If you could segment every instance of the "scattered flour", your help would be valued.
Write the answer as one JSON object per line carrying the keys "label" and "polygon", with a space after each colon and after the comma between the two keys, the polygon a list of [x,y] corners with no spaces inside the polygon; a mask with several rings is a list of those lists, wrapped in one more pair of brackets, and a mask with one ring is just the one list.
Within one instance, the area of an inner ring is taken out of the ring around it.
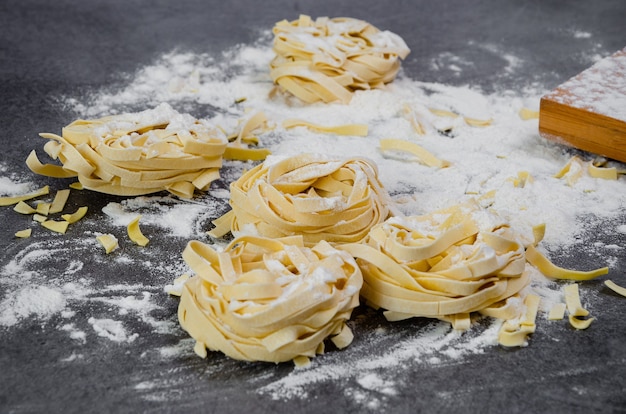
{"label": "scattered flour", "polygon": [[97,335],[111,340],[115,342],[133,342],[139,335],[136,333],[129,335],[126,330],[121,321],[110,319],[97,319],[92,317],[87,320],[92,326]]}

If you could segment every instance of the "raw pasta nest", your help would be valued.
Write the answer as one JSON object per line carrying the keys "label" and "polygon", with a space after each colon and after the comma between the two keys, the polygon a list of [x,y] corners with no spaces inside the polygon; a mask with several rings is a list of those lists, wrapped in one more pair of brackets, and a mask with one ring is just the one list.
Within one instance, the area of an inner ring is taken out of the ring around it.
{"label": "raw pasta nest", "polygon": [[289,92],[307,103],[340,101],[347,104],[351,99],[353,91],[379,88],[394,79],[400,67],[400,59],[404,59],[410,51],[400,36],[388,31],[381,31],[367,22],[351,18],[333,18],[323,17],[313,20],[308,16],[302,15],[298,20],[278,22],[273,29],[275,57],[270,64],[270,75],[273,81]]}
{"label": "raw pasta nest", "polygon": [[53,177],[78,177],[84,188],[100,192],[119,195],[141,195],[166,190],[176,195],[187,198],[192,197],[195,189],[206,190],[211,182],[219,178],[219,170],[228,141],[223,132],[204,121],[194,119],[191,115],[179,113],[164,103],[153,109],[135,113],[129,113],[88,120],[77,120],[62,129],[62,137],[54,134],[40,134],[49,140],[43,148],[51,158],[60,160],[62,166],[40,163],[33,150],[26,163],[34,172]]}
{"label": "raw pasta nest", "polygon": [[301,234],[306,245],[312,245],[322,240],[332,243],[358,242],[366,236],[372,226],[383,222],[389,215],[390,198],[378,178],[377,167],[373,162],[363,158],[350,158],[344,159],[308,154],[304,154],[276,161],[270,158],[244,174],[230,186],[231,194],[230,203],[232,210],[216,221],[217,227],[211,234],[218,237],[230,231],[234,234],[254,234],[274,238]]}
{"label": "raw pasta nest", "polygon": [[308,358],[323,352],[325,339],[329,337],[340,349],[352,341],[352,333],[345,323],[359,302],[358,296],[362,283],[362,275],[354,259],[347,253],[340,251],[323,241],[311,248],[304,247],[301,236],[274,240],[265,238],[247,236],[233,240],[223,252],[217,252],[207,245],[198,241],[190,242],[182,255],[196,275],[185,282],[178,311],[180,325],[201,345],[201,349],[219,350],[228,356],[239,360],[281,362],[300,357]]}
{"label": "raw pasta nest", "polygon": [[500,302],[516,294],[528,285],[530,278],[525,269],[525,248],[511,228],[493,212],[482,209],[475,201],[426,215],[397,218],[391,218],[384,223],[373,228],[364,243],[347,245],[339,247],[357,257],[365,282],[360,294],[373,307],[386,309],[385,315],[392,321],[418,316],[438,318],[454,322],[457,318],[468,317],[468,313],[482,310],[491,306],[500,306]]}

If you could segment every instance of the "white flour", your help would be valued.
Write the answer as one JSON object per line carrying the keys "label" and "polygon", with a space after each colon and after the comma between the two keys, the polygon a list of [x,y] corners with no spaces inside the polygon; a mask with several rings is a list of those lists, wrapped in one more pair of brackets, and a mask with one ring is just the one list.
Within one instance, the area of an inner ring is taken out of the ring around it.
{"label": "white flour", "polygon": [[[77,117],[89,118],[128,111],[140,111],[166,101],[181,112],[187,111],[196,117],[212,117],[211,122],[229,129],[247,114],[262,110],[276,127],[259,138],[277,157],[309,152],[369,157],[377,163],[381,180],[404,214],[423,214],[496,189],[493,207],[519,231],[526,234],[534,224],[547,223],[547,233],[541,248],[562,249],[583,245],[598,260],[597,267],[616,262],[624,244],[587,243],[586,238],[598,225],[607,233],[626,234],[626,224],[614,224],[626,205],[626,183],[623,177],[616,181],[599,180],[584,176],[572,186],[553,176],[570,160],[571,152],[539,137],[536,120],[523,121],[517,114],[524,107],[535,109],[544,90],[517,92],[503,91],[487,96],[471,88],[422,83],[401,76],[384,90],[357,92],[349,105],[327,104],[305,105],[281,93],[270,99],[272,87],[267,68],[272,55],[268,34],[259,44],[239,46],[218,57],[170,52],[129,79],[127,84],[115,92],[97,91],[86,100],[65,96],[64,103],[76,111]],[[127,320],[130,315],[148,325],[152,334],[172,333],[174,316],[166,322],[152,316],[164,286],[186,270],[179,253],[153,244],[146,247],[143,261],[127,257],[122,249],[106,257],[94,239],[100,229],[95,221],[82,239],[58,237],[53,243],[31,241],[0,269],[0,283],[5,293],[0,302],[0,324],[8,329],[31,317],[44,321],[59,313],[64,321],[58,326],[81,346],[94,334],[121,344],[133,342],[139,335]],[[305,397],[312,384],[334,381],[343,383],[346,395],[370,409],[377,409],[396,393],[396,385],[406,373],[407,362],[434,365],[485,352],[497,342],[498,323],[485,319],[465,335],[452,331],[447,323],[434,321],[372,354],[372,346],[393,339],[385,326],[356,334],[364,337],[342,352],[331,352],[312,361],[311,367],[295,371],[258,389],[260,393],[279,399]],[[124,235],[124,226],[138,214],[142,215],[141,224],[182,240],[205,238],[208,222],[229,199],[226,185],[190,202],[161,196],[131,198],[104,206],[105,219]],[[436,119],[426,135],[417,135],[403,114],[404,106],[454,110],[469,118],[490,118],[493,124],[484,128],[472,127],[458,120]],[[114,272],[121,266],[133,266],[136,273],[159,274],[161,284],[152,281],[95,287],[96,281],[81,273],[82,261],[88,257]],[[449,168],[435,169],[380,151],[377,142],[382,138],[410,139],[451,164]],[[369,127],[368,137],[341,137],[315,133],[303,127],[286,131],[280,124],[291,117],[325,125],[364,123]],[[558,286],[536,273],[532,287],[543,299],[542,310],[563,299]],[[4,169],[0,178],[0,194],[23,193],[33,185],[19,182]],[[433,64],[460,73],[471,64],[445,52]],[[222,180],[227,184],[238,178],[237,173],[253,164],[229,161]],[[109,306],[84,320],[72,311],[86,302]],[[162,357],[191,352],[192,342],[185,340],[180,345],[159,349]],[[501,71],[514,75],[524,63],[514,55],[502,54],[507,63]],[[528,171],[534,179],[521,188],[511,182],[522,171]],[[453,129],[449,136],[436,133],[437,123],[449,122]],[[80,353],[70,351],[67,362],[81,359]],[[496,53],[495,46],[469,44]],[[575,31],[574,38],[587,39],[590,34]],[[151,382],[138,382],[137,389],[149,389]],[[55,274],[42,274],[50,263]]]}

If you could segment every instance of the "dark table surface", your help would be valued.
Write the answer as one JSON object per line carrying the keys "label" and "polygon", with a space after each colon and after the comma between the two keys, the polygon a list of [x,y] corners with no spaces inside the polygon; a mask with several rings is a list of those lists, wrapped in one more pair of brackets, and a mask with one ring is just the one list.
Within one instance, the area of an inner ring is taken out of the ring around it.
{"label": "dark table surface", "polygon": [[[58,97],[83,97],[102,88],[124,83],[124,78],[172,49],[216,55],[240,43],[251,43],[281,19],[295,19],[301,13],[317,16],[346,16],[363,19],[400,35],[413,51],[402,65],[406,76],[424,81],[477,86],[488,92],[499,89],[521,90],[531,85],[551,89],[591,65],[590,56],[605,56],[626,46],[626,3],[622,0],[606,0],[581,2],[524,0],[506,2],[494,0],[452,1],[269,1],[265,2],[198,0],[27,1],[3,0],[0,4],[0,131],[2,174],[58,188],[58,181],[33,175],[23,162],[30,149],[42,147],[38,132],[57,131],[76,116]],[[88,338],[81,343],[59,327],[66,323],[60,314],[43,321],[33,318],[9,327],[0,327],[0,412],[353,412],[366,410],[396,412],[626,412],[626,302],[612,295],[602,304],[604,322],[585,332],[575,332],[563,325],[535,338],[529,347],[513,350],[499,348],[446,364],[417,363],[403,370],[402,382],[396,383],[397,392],[377,396],[380,405],[367,405],[345,390],[355,390],[354,379],[313,383],[307,397],[275,400],[254,390],[286,376],[295,369],[289,364],[242,363],[212,352],[204,361],[188,350],[169,358],[159,357],[155,350],[178,346],[187,336],[176,324],[177,301],[161,291],[181,266],[180,252],[187,241],[154,234],[152,243],[170,243],[171,256],[146,266],[90,260],[88,249],[73,246],[71,234],[59,241],[58,249],[72,248],[85,262],[72,272],[66,260],[37,261],[53,276],[87,278],[105,286],[140,283],[158,305],[149,315],[156,320],[172,322],[164,333],[128,314],[125,320],[139,336],[135,341],[119,344],[99,337],[83,322]],[[8,207],[0,209],[0,256],[3,269],[44,237],[16,241],[12,234],[25,226]],[[92,214],[82,231],[106,231],[101,208],[118,197],[83,191],[71,199],[74,206],[88,205]],[[368,332],[385,323],[378,313],[364,322],[356,322],[354,346],[367,350]],[[110,309],[110,303],[94,301],[76,302],[70,307],[84,320]],[[428,326],[428,321],[412,320],[388,327],[389,341]],[[496,50],[505,50],[518,57],[521,66],[513,73],[499,70],[507,61]],[[29,284],[29,273],[0,282],[0,300],[15,283]],[[457,56],[467,63],[460,75],[445,64],[446,56]],[[626,258],[623,252],[611,271],[616,278],[626,272]],[[603,242],[624,245],[624,235],[596,234]],[[584,288],[597,292],[603,288],[600,282],[588,282]],[[573,30],[593,34],[572,40]],[[438,69],[431,64],[435,58],[443,61]],[[146,288],[146,274],[151,278],[153,288]],[[496,45],[491,49],[467,45]],[[568,250],[568,257],[584,256]]]}

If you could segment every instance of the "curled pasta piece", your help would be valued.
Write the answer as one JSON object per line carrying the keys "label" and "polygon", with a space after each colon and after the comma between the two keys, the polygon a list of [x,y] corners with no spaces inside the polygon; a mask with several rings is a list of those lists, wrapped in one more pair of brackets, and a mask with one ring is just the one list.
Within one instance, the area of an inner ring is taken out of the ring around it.
{"label": "curled pasta piece", "polygon": [[0,197],[0,206],[7,206],[16,204],[22,201],[24,201],[39,197],[45,195],[49,194],[49,186],[44,186],[38,190],[26,194],[15,196]]}
{"label": "curled pasta piece", "polygon": [[303,14],[298,19],[290,22],[285,20],[279,22],[273,27],[275,57],[270,64],[270,76],[275,83],[306,103],[339,101],[348,104],[355,90],[364,90],[381,87],[394,79],[400,67],[400,59],[406,58],[410,51],[405,42],[397,35],[388,31],[381,31],[367,22],[351,18],[335,18],[321,17],[314,20]]}
{"label": "curled pasta piece", "polygon": [[588,271],[581,271],[566,269],[555,265],[542,254],[533,246],[529,246],[526,251],[526,255],[528,262],[532,264],[540,270],[545,276],[558,279],[582,281],[585,280],[590,280],[608,273],[609,269],[606,267],[599,268]]}
{"label": "curled pasta piece", "polygon": [[607,280],[603,283],[613,291],[621,295],[622,296],[626,297],[626,288],[617,284],[611,280]]}
{"label": "curled pasta piece", "polygon": [[358,303],[359,290],[362,284],[362,275],[354,259],[348,254],[332,247],[329,243],[322,241],[310,248],[304,246],[302,236],[278,239],[247,236],[234,239],[221,253],[199,241],[190,241],[183,253],[183,257],[195,274],[184,282],[178,312],[180,324],[196,341],[195,351],[201,356],[206,355],[206,348],[222,352],[232,358],[240,360],[278,362],[294,360],[299,363],[324,351],[323,341],[329,337],[340,348],[347,346],[352,340],[352,333],[345,323]]}
{"label": "curled pasta piece", "polygon": [[210,233],[213,237],[220,237],[230,231],[235,235],[249,233],[274,238],[301,234],[306,245],[312,245],[323,239],[331,243],[358,242],[366,236],[372,226],[383,222],[390,214],[391,199],[378,179],[378,171],[374,163],[363,158],[333,158],[308,154],[277,160],[269,160],[248,171],[231,185],[231,211],[215,222],[216,226]]}
{"label": "curled pasta piece", "polygon": [[96,239],[102,246],[105,250],[105,253],[108,254],[110,253],[119,247],[118,241],[116,237],[114,235],[110,234],[103,234],[98,236],[97,235]]}
{"label": "curled pasta piece", "polygon": [[363,273],[364,283],[361,293],[368,303],[387,310],[386,316],[392,316],[396,319],[403,314],[406,318],[420,316],[451,320],[463,314],[479,311],[515,295],[529,283],[530,277],[525,271],[524,247],[515,234],[495,213],[484,210],[474,201],[425,215],[398,218],[394,217],[373,228],[363,243],[338,246],[356,257]]}
{"label": "curled pasta piece", "polygon": [[593,178],[612,180],[617,180],[619,172],[615,167],[607,167],[597,166],[591,161],[583,161],[577,156],[573,156],[561,170],[554,176],[555,178],[564,179],[568,185],[572,186],[582,177],[586,174]]}
{"label": "curled pasta piece", "polygon": [[382,151],[401,151],[406,152],[416,157],[418,161],[430,167],[443,168],[450,166],[449,162],[438,158],[422,147],[415,143],[406,140],[396,139],[380,139],[380,147]]}
{"label": "curled pasta piece", "polygon": [[44,147],[45,152],[53,159],[60,161],[62,165],[42,164],[33,150],[27,159],[26,164],[33,172],[52,177],[77,177],[84,188],[105,193],[120,195],[141,195],[167,190],[176,195],[186,198],[192,197],[195,189],[206,190],[212,181],[218,178],[224,152],[228,142],[224,134],[204,121],[194,119],[189,115],[179,113],[166,104],[162,104],[155,108],[141,112],[116,115],[90,120],[77,120],[62,129],[62,136],[44,133],[39,135],[49,140]]}
{"label": "curled pasta piece", "polygon": [[142,234],[139,224],[139,220],[141,219],[141,215],[138,215],[132,220],[130,222],[127,226],[127,233],[130,239],[135,243],[140,246],[144,247],[149,243],[149,239]]}
{"label": "curled pasta piece", "polygon": [[588,317],[589,311],[583,307],[581,303],[578,284],[574,283],[564,287],[564,292],[567,310],[569,314],[568,318],[571,326],[579,330],[583,330],[588,328],[595,318]]}

